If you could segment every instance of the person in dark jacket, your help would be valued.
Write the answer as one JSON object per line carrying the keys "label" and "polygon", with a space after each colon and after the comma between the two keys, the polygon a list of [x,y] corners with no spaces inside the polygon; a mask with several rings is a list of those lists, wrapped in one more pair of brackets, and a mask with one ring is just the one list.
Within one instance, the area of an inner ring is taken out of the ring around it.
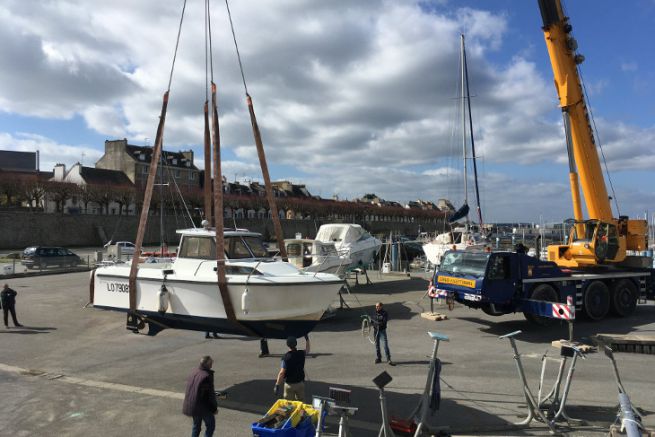
{"label": "person in dark jacket", "polygon": [[0,303],[3,311],[4,321],[5,328],[9,328],[8,323],[8,315],[10,311],[15,327],[23,327],[17,320],[15,309],[15,300],[17,293],[15,290],[11,289],[7,283],[5,283],[3,289],[0,293]]}
{"label": "person in dark jacket", "polygon": [[[305,393],[305,386],[304,382],[305,378],[304,366],[305,362],[306,350],[297,350],[297,339],[294,337],[289,337],[286,342],[289,350],[283,357],[280,370],[278,374],[274,388],[274,394],[279,397],[280,387],[284,381],[284,398],[290,400],[304,401]],[[308,350],[310,346],[308,336],[305,336]]]}
{"label": "person in dark jacket", "polygon": [[205,356],[201,359],[199,367],[195,369],[188,378],[186,386],[185,396],[183,404],[183,414],[193,418],[192,437],[198,437],[200,434],[202,421],[206,424],[205,437],[209,437],[213,436],[215,428],[215,419],[214,415],[217,414],[217,401],[214,386],[214,372],[212,369],[213,361],[210,356]]}
{"label": "person in dark jacket", "polygon": [[395,365],[391,359],[390,350],[389,350],[387,334],[388,313],[383,308],[383,304],[379,302],[375,305],[376,313],[372,320],[373,324],[375,337],[376,357],[375,363],[381,363],[381,358],[380,341],[384,339],[384,349],[388,364],[392,366]]}

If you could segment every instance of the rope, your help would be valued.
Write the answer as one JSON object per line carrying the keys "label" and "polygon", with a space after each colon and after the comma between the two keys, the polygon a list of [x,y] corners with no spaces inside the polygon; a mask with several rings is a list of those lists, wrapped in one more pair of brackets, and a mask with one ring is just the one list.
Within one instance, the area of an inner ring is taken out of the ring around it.
{"label": "rope", "polygon": [[186,5],[186,0],[184,0],[178,31],[173,59],[168,83],[167,92],[170,92],[171,84],[175,65],[177,53],[178,50],[183,21]]}
{"label": "rope", "polygon": [[230,10],[228,0],[225,0],[229,20],[234,42],[242,79],[244,87],[245,94],[249,96],[246,83],[245,78],[244,71],[237,42],[234,28]]}
{"label": "rope", "polygon": [[209,52],[208,54],[209,49],[208,44],[208,29],[209,7],[209,0],[205,0],[205,11],[204,9],[205,17],[204,27],[205,37],[205,83],[206,101],[210,100],[209,99],[209,80],[208,73],[209,67],[208,62]]}
{"label": "rope", "polygon": [[372,324],[370,316],[366,315],[362,317],[362,322],[361,326],[362,336],[368,339],[371,344],[375,344],[375,334],[373,329],[370,328],[372,328]]}
{"label": "rope", "polygon": [[593,114],[591,107],[590,101],[582,75],[582,72],[580,68],[578,68],[580,79],[587,104],[586,106],[589,114],[589,117],[593,126],[593,130],[595,133],[598,144],[601,154],[607,177],[612,195],[617,211],[617,216],[620,216],[620,209],[613,185],[611,174],[607,165],[607,161],[604,152]]}
{"label": "rope", "polygon": [[206,0],[207,9],[207,20],[208,30],[209,52],[209,62],[211,75],[210,75],[212,83],[214,79],[213,72],[213,60],[212,39],[211,34],[212,36],[211,25],[211,18],[210,13],[209,0]]}

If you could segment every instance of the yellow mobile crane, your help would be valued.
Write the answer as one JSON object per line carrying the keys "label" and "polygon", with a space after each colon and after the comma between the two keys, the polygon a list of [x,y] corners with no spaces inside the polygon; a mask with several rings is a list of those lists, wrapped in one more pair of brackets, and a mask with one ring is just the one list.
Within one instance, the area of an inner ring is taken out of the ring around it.
{"label": "yellow mobile crane", "polygon": [[[626,257],[626,250],[642,251],[647,249],[647,222],[622,216],[617,219],[613,215],[589,118],[577,65],[584,61],[584,56],[577,53],[577,43],[571,34],[572,27],[563,12],[560,0],[538,0],[543,22],[543,30],[554,75],[554,80],[563,117],[569,165],[569,175],[574,214],[574,223],[569,236],[568,244],[548,246],[548,259],[563,267],[573,268],[606,265],[625,265],[636,266],[634,257]],[[581,187],[589,218],[583,219],[580,189]]]}

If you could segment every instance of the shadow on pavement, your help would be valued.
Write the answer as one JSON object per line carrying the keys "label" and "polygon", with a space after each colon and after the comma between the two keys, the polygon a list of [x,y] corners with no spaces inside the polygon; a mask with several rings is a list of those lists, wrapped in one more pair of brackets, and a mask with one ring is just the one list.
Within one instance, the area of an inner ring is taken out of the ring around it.
{"label": "shadow on pavement", "polygon": [[21,327],[17,327],[5,328],[4,330],[0,330],[0,333],[17,334],[29,335],[38,334],[47,334],[51,332],[58,329],[54,327],[42,327],[28,326],[24,325]]}
{"label": "shadow on pavement", "polygon": [[[546,327],[534,325],[526,320],[511,320],[503,321],[502,316],[494,318],[481,315],[481,317],[456,317],[457,319],[467,321],[479,325],[479,331],[500,336],[518,330],[524,331],[516,338],[522,341],[533,343],[549,342],[556,339],[568,338],[568,325],[564,322],[560,322],[552,326]],[[628,334],[640,326],[650,324],[655,316],[655,306],[638,306],[634,314],[625,318],[609,316],[601,321],[595,322],[581,316],[574,321],[574,339],[589,342],[591,336],[601,333]]]}
{"label": "shadow on pavement", "polygon": [[[364,437],[377,436],[381,418],[378,389],[348,386],[314,380],[306,383],[305,392],[306,396],[305,403],[311,403],[311,395],[328,396],[330,386],[351,390],[351,400],[350,405],[359,409],[352,419],[351,426],[354,435]],[[448,399],[442,399],[440,407],[429,419],[430,427],[451,427],[450,431],[465,430],[502,429],[515,429],[511,423],[504,419],[481,410],[462,405]],[[254,380],[226,388],[228,392],[227,400],[219,401],[219,406],[262,415],[277,401],[273,394],[273,380]],[[394,392],[393,381],[388,385],[385,393],[389,416],[400,418],[408,418],[420,399],[420,393],[410,394]],[[335,432],[339,428],[334,418],[328,420],[328,432]]]}
{"label": "shadow on pavement", "polygon": [[[346,308],[338,310],[335,316],[328,319],[323,320],[315,327],[314,331],[321,332],[343,332],[360,330],[362,325],[362,316],[367,315],[372,317],[375,313],[375,305],[369,305],[369,306],[357,308]],[[399,303],[384,304],[384,308],[388,312],[390,321],[397,320],[408,320],[415,316],[416,313],[410,309],[406,304]]]}

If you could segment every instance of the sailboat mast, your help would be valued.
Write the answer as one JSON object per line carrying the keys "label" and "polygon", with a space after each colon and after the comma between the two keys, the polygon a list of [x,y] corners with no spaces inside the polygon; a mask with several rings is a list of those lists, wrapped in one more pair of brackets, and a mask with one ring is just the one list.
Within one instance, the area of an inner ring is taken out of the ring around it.
{"label": "sailboat mast", "polygon": [[479,224],[482,225],[483,221],[480,202],[479,188],[478,183],[477,166],[474,141],[471,107],[471,103],[469,86],[467,65],[464,39],[464,35],[461,35],[461,41],[463,65],[463,74],[465,78],[466,88],[466,99],[468,107],[468,117],[471,141],[472,158],[474,174],[474,184],[476,197],[477,209]]}
{"label": "sailboat mast", "polygon": [[[468,205],[468,191],[467,152],[466,129],[466,105],[464,104],[465,88],[465,67],[464,36],[461,34],[461,48],[460,52],[461,60],[461,98],[462,120],[462,138],[463,160],[464,186],[464,204]],[[468,214],[466,219],[468,223]]]}

